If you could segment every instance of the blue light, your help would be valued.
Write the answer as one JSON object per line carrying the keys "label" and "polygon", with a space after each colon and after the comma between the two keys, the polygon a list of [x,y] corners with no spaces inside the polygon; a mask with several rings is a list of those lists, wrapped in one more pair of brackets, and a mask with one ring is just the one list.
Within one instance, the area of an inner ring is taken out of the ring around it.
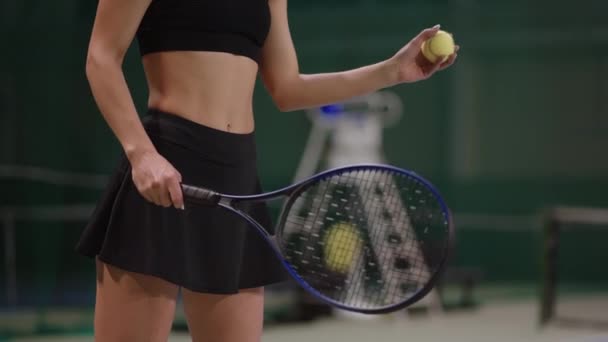
{"label": "blue light", "polygon": [[345,108],[344,105],[340,104],[329,104],[331,105],[322,106],[320,109],[321,115],[327,118],[335,118],[341,115],[345,112]]}
{"label": "blue light", "polygon": [[320,108],[323,113],[326,114],[334,114],[339,113],[344,111],[344,106],[340,104],[332,104],[324,106],[323,106]]}

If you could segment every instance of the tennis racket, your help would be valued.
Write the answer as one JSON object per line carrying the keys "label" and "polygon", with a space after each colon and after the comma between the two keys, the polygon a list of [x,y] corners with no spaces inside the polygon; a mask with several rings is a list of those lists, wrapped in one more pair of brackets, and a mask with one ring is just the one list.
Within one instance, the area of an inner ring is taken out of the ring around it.
{"label": "tennis racket", "polygon": [[[387,165],[363,164],[337,168],[323,172],[285,188],[263,194],[239,196],[218,193],[211,190],[182,184],[183,191],[187,204],[219,206],[241,217],[267,241],[292,277],[308,292],[325,303],[341,309],[368,314],[386,313],[404,308],[423,298],[434,286],[443,269],[452,245],[453,235],[450,212],[436,189],[429,182],[412,172]],[[265,201],[286,197],[274,236],[247,214],[245,207],[253,202]]]}

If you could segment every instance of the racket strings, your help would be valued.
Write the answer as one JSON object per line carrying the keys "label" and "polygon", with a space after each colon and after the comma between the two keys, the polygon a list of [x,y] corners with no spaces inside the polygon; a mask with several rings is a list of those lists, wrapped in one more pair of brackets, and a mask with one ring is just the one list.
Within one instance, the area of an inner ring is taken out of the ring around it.
{"label": "racket strings", "polygon": [[[363,210],[368,212],[368,217],[374,218],[378,218],[382,217],[383,222],[377,222],[371,229],[369,233],[370,241],[372,246],[378,246],[383,244],[382,239],[385,232],[388,228],[382,225],[394,226],[394,222],[390,222],[397,216],[396,222],[400,220],[394,207],[398,201],[397,196],[386,196],[386,189],[390,186],[389,177],[385,174],[378,177],[377,182],[371,182],[367,171],[363,171],[358,173],[356,178],[362,180],[360,184],[354,186],[359,188],[360,195],[363,195],[360,201],[363,206]],[[376,258],[377,262],[369,261],[366,266],[376,266],[380,268],[375,281],[376,285],[381,285],[383,289],[389,289],[394,288],[394,282],[400,281],[393,276],[389,276],[391,272],[391,263],[399,260],[390,249],[374,248],[375,255],[369,255]],[[395,291],[386,293],[386,291],[366,291],[365,286],[356,286],[351,293],[352,299],[356,300],[355,305],[360,306],[368,302],[377,303],[383,300],[392,300],[396,293]],[[361,278],[361,273],[365,272],[366,268],[359,268],[356,276]],[[364,276],[365,281],[369,281],[369,276]],[[399,236],[399,239],[403,240],[403,236]],[[396,187],[392,184],[394,191]]]}
{"label": "racket strings", "polygon": [[[365,208],[370,213],[369,216],[377,220],[371,228],[370,234],[372,246],[382,246],[386,242],[381,239],[386,238],[386,233],[394,227],[410,227],[409,223],[402,214],[407,212],[398,209],[402,207],[399,197],[395,195],[397,189],[390,175],[385,173],[379,177],[377,185],[369,181],[369,177],[363,176],[365,186],[363,190],[367,197],[362,199],[362,202],[372,204]],[[395,248],[406,244],[393,244],[393,249],[389,248],[375,248],[379,260],[378,262],[381,267],[382,278],[377,281],[384,284],[383,291],[379,291],[373,292],[374,296],[371,302],[390,301],[396,300],[399,292],[390,290],[396,288],[397,282],[403,283],[405,279],[400,279],[393,274],[393,272],[401,272],[403,276],[411,276],[411,271],[404,272],[405,268],[409,268],[408,261],[399,255],[404,253]],[[411,232],[408,228],[404,230],[392,232],[394,238],[406,242],[412,242],[411,237],[406,236]]]}
{"label": "racket strings", "polygon": [[371,309],[403,301],[416,294],[429,280],[437,267],[425,255],[425,231],[447,228],[447,224],[434,222],[443,215],[432,194],[422,185],[408,177],[377,170],[358,170],[332,176],[305,189],[287,212],[280,245],[293,269],[301,278],[324,296],[342,304],[352,307]]}
{"label": "racket strings", "polygon": [[[342,239],[335,240],[331,243],[338,247],[333,247],[333,253],[337,259],[344,259],[348,257],[346,254],[348,254],[349,250],[352,250],[356,244],[350,238],[350,241],[344,241],[343,237]],[[324,186],[320,186],[318,192],[322,192],[325,194],[320,198],[323,200],[330,200],[333,198],[327,195],[327,191],[330,186],[333,182],[329,182],[324,184]],[[328,206],[324,204],[320,204],[317,212],[311,211],[309,212],[309,216],[315,217],[314,213],[318,215],[321,212],[326,212]],[[360,299],[359,292],[360,287],[355,286],[351,286],[350,289],[353,290],[353,288],[355,293]],[[316,270],[310,269],[312,275],[313,274],[318,273],[322,275],[327,275],[321,270]],[[327,221],[332,221],[332,217],[327,217]],[[325,284],[316,284],[317,286],[322,285],[329,285],[326,281]],[[330,205],[335,207],[337,205],[334,203],[330,203]],[[347,279],[344,284],[348,285],[349,281]],[[345,202],[344,198],[340,198],[340,201]],[[354,219],[352,215],[349,215],[350,219]],[[340,287],[336,285],[336,289],[340,290]],[[316,224],[320,224],[323,222],[317,221]],[[350,198],[354,197],[352,191]],[[348,205],[344,208],[349,210]],[[325,243],[319,242],[320,246]],[[359,276],[361,272],[358,272],[357,276]],[[339,189],[336,193],[340,193]],[[338,212],[336,216],[339,216],[339,212]],[[355,202],[355,207],[358,203]],[[308,251],[312,248],[307,248]],[[320,197],[316,197],[317,199]],[[321,271],[320,273],[317,271]]]}

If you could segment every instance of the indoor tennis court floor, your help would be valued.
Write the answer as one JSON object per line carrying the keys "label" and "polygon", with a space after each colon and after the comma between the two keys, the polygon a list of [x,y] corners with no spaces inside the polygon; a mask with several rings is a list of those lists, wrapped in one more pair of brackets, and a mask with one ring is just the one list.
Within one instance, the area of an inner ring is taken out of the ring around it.
{"label": "indoor tennis court floor", "polygon": [[[587,328],[570,328],[551,326],[540,330],[537,324],[538,307],[534,300],[489,303],[475,310],[429,316],[421,316],[406,318],[403,313],[385,316],[380,319],[340,318],[319,320],[312,323],[289,325],[278,325],[266,327],[263,342],[335,342],[339,341],[350,342],[410,341],[421,342],[431,341],[468,342],[608,342],[608,331],[594,330]],[[576,300],[569,309],[591,317],[608,316],[608,297],[598,299]],[[11,342],[75,342],[94,341],[90,336],[63,336],[59,337],[13,339]],[[191,341],[187,335],[173,335],[169,341],[174,342]]]}

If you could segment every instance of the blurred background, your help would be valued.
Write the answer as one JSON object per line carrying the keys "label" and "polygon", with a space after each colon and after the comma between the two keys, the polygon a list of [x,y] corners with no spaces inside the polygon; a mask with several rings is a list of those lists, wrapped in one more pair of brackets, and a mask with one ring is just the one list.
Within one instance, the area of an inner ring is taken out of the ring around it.
{"label": "blurred background", "polygon": [[[291,29],[303,73],[337,71],[373,63],[389,57],[425,27],[441,24],[443,29],[452,32],[461,49],[456,65],[427,81],[390,88],[403,104],[399,120],[382,128],[382,155],[388,163],[417,172],[435,184],[446,198],[455,216],[456,248],[440,287],[435,291],[442,305],[430,308],[424,304],[389,316],[365,320],[333,311],[307,298],[290,282],[270,289],[267,300],[265,341],[305,340],[340,341],[396,340],[437,341],[448,337],[453,341],[608,341],[608,114],[608,2],[604,0],[330,0],[289,1]],[[0,341],[91,341],[94,292],[94,262],[75,254],[74,245],[120,153],[120,147],[95,106],[84,74],[86,50],[97,1],[0,0],[0,303]],[[313,125],[311,112],[280,113],[259,83],[255,98],[260,171],[265,191],[288,185],[299,170]],[[132,45],[123,67],[140,113],[145,113],[146,86],[136,44]],[[181,311],[175,320],[175,341],[188,341]]]}

